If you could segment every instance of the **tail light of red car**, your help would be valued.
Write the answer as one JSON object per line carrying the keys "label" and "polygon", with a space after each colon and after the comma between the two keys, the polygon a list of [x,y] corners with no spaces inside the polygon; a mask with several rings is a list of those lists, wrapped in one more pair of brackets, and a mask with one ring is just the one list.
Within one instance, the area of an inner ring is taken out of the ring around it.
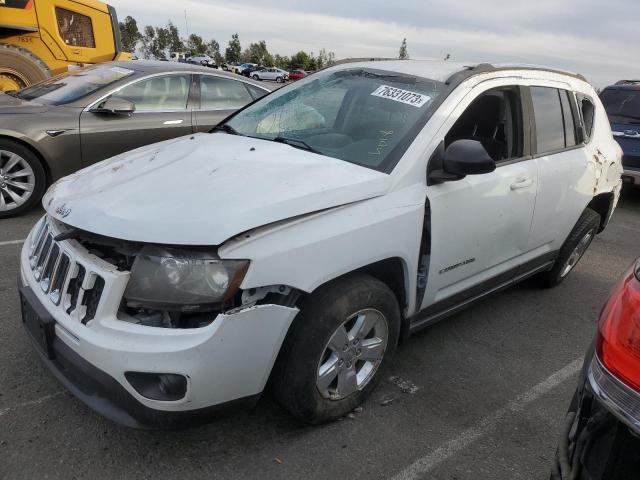
{"label": "tail light of red car", "polygon": [[640,260],[631,267],[614,288],[611,295],[600,316],[596,346],[599,359],[603,366],[612,374],[627,386],[640,392]]}

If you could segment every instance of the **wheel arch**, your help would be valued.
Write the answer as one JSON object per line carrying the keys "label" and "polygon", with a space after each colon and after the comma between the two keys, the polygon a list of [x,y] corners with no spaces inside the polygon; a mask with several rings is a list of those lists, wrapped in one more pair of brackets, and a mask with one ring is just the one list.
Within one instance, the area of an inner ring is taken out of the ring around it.
{"label": "wheel arch", "polygon": [[611,192],[605,192],[594,196],[587,206],[587,207],[598,213],[601,219],[598,233],[602,232],[606,228],[614,203],[614,194]]}
{"label": "wheel arch", "polygon": [[46,187],[50,186],[52,179],[52,173],[49,164],[39,150],[30,143],[21,138],[4,133],[0,132],[0,140],[5,140],[13,142],[18,144],[26,148],[31,151],[41,164],[44,170],[46,178]]}

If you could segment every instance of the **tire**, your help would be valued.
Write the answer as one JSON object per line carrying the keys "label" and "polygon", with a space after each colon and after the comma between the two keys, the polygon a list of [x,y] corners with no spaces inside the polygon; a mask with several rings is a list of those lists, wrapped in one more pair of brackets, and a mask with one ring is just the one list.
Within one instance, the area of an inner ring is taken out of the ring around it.
{"label": "tire", "polygon": [[258,75],[254,75],[251,77],[255,80],[260,80],[260,77]]}
{"label": "tire", "polygon": [[[0,177],[0,219],[20,215],[31,209],[41,200],[46,188],[46,177],[44,169],[38,158],[26,147],[16,142],[9,140],[0,139],[0,169],[2,173]],[[27,170],[30,174],[11,177],[17,173]],[[20,158],[14,165],[10,164],[16,160],[16,156]],[[14,186],[17,181],[22,187]],[[30,192],[24,186],[30,185]],[[22,197],[16,202],[16,196]],[[9,185],[9,181],[14,183]],[[9,169],[5,170],[8,165]]]}
{"label": "tire", "polygon": [[277,77],[276,80],[277,83],[283,83],[283,78],[281,77]]}
{"label": "tire", "polygon": [[541,285],[546,288],[554,287],[562,283],[577,264],[587,250],[598,231],[601,222],[601,218],[599,214],[590,208],[586,208],[579,219],[562,246],[558,255],[551,269],[548,271],[537,275],[537,279]]}
{"label": "tire", "polygon": [[2,44],[0,47],[0,90],[5,89],[19,89],[46,79],[51,77],[51,73],[45,63],[26,49],[12,45]]}
{"label": "tire", "polygon": [[[394,293],[380,280],[364,274],[354,274],[329,283],[306,298],[286,338],[275,365],[271,380],[272,390],[279,403],[300,421],[312,424],[322,424],[339,418],[350,412],[366,399],[381,379],[384,370],[395,350],[400,332],[400,310]],[[347,344],[336,340],[338,329],[344,333],[357,331],[357,325],[368,324],[376,324],[358,340],[359,334],[348,343],[348,351],[344,350]],[[333,382],[321,391],[319,384],[319,370],[332,362],[337,372]],[[338,381],[342,378],[351,378],[355,383],[344,382],[345,394],[341,396]],[[364,360],[366,353],[361,355],[366,349],[371,355],[375,346],[377,360],[370,362]],[[355,372],[363,375],[362,384],[355,376]],[[329,343],[341,345],[334,351]],[[337,350],[342,352],[340,358],[334,355]],[[382,341],[386,330],[386,344]],[[346,321],[346,329],[340,330]]]}

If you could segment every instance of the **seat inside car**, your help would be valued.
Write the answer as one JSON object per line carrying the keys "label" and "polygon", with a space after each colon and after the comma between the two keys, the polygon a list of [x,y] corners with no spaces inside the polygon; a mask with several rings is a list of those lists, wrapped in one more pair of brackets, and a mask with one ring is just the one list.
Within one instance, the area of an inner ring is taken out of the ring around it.
{"label": "seat inside car", "polygon": [[504,160],[513,156],[515,144],[514,139],[514,116],[513,107],[509,92],[505,91],[495,90],[481,95],[475,100],[471,104],[460,117],[445,137],[445,143],[447,147],[456,140],[467,139],[479,141],[485,148],[490,156],[496,161]]}

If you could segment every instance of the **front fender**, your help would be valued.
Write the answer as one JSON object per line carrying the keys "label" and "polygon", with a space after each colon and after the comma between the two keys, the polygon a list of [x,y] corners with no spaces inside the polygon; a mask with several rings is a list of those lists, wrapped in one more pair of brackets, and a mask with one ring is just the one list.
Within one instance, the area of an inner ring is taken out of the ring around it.
{"label": "front fender", "polygon": [[248,259],[252,262],[240,288],[246,289],[272,285],[287,285],[309,293],[333,279],[379,261],[395,257],[401,260],[405,269],[405,288],[408,312],[414,312],[415,306],[416,278],[426,195],[424,185],[415,185],[375,198],[354,203],[253,230],[228,241],[218,250],[221,258]]}

